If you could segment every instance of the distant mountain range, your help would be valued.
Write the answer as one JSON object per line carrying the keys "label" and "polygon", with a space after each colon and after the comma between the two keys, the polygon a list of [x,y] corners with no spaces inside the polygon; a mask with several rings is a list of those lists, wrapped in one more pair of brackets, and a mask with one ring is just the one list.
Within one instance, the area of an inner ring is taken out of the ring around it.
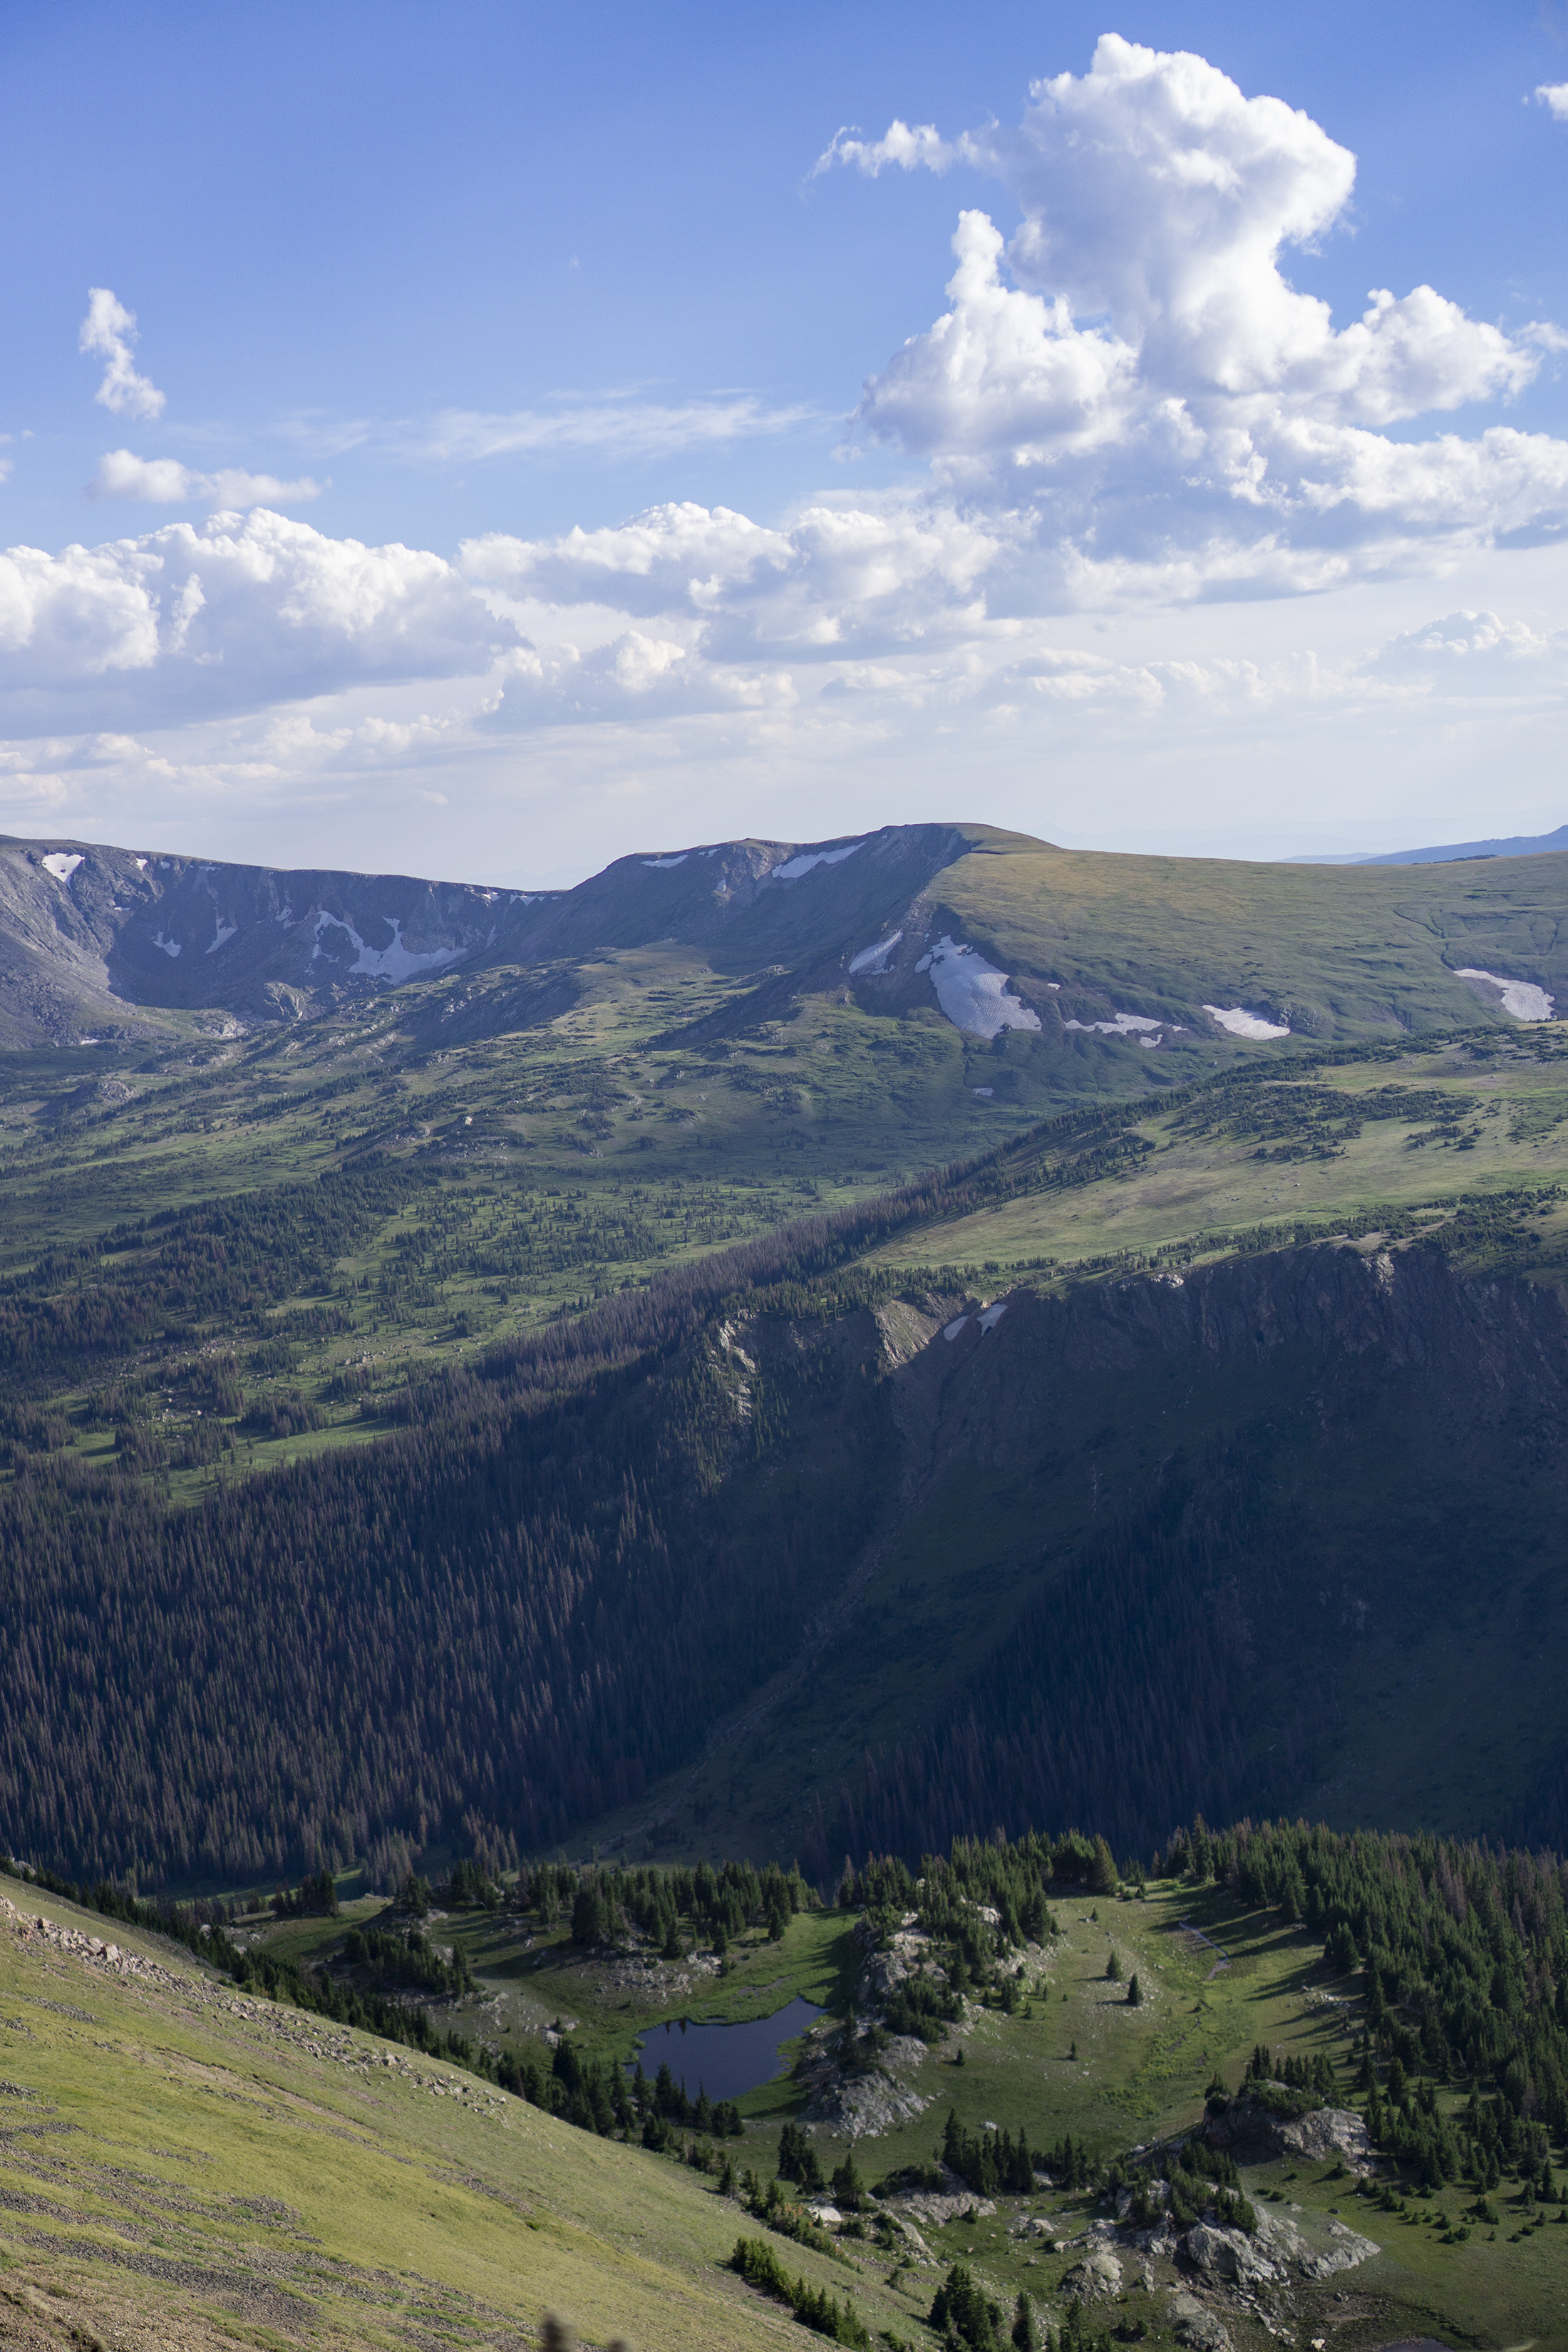
{"label": "distant mountain range", "polygon": [[1568,852],[1568,824],[1548,834],[1533,836],[1508,836],[1384,853],[1375,856],[1314,859],[1302,862],[1364,866],[1437,864],[1483,858],[1523,856]]}
{"label": "distant mountain range", "polygon": [[570,890],[534,893],[392,876],[241,866],[67,841],[0,841],[0,1046],[154,1041],[188,1031],[296,1022],[398,990],[409,1034],[457,1042],[537,1028],[605,985],[653,985],[634,961],[662,944],[688,966],[750,983],[715,1019],[731,1025],[773,1017],[805,996],[836,993],[888,1017],[935,1011],[976,1038],[1028,1032],[1070,1086],[1070,1058],[1115,1050],[1134,1087],[1191,1055],[1295,1035],[1351,1039],[1542,1015],[1568,994],[1568,857],[1539,855],[1568,838],[1472,846],[1489,869],[1417,886],[1375,870],[1388,863],[1447,863],[1467,853],[1436,849],[1350,867],[1081,853],[979,824],[898,825],[820,843],[731,842],[626,856]]}

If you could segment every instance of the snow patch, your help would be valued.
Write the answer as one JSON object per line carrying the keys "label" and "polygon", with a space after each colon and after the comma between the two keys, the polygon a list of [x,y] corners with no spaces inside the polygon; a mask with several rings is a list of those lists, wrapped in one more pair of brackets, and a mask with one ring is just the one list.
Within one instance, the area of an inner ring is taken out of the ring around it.
{"label": "snow patch", "polygon": [[994,1098],[994,1088],[990,1086],[974,1086],[972,1090],[976,1097],[986,1098]]}
{"label": "snow patch", "polygon": [[865,843],[863,838],[838,848],[800,854],[774,868],[766,878],[785,880],[798,878],[820,865],[837,865],[854,854]]}
{"label": "snow patch", "polygon": [[1553,1016],[1554,997],[1535,984],[1514,980],[1507,980],[1477,968],[1456,968],[1456,977],[1484,984],[1500,992],[1501,1008],[1515,1018],[1526,1022],[1550,1021]]}
{"label": "snow patch", "polygon": [[62,884],[67,884],[83,862],[83,854],[51,853],[44,856],[40,861],[42,866]]}
{"label": "snow patch", "polygon": [[1238,1005],[1226,1008],[1205,1003],[1202,1009],[1229,1034],[1240,1037],[1256,1040],[1283,1037],[1291,1034],[1288,1026],[1272,1023],[1262,1015]]}
{"label": "snow patch", "polygon": [[322,910],[317,915],[312,961],[322,955],[321,934],[324,926],[331,925],[344,931],[358,952],[350,973],[364,974],[395,982],[440,968],[461,958],[468,950],[455,948],[446,948],[422,952],[411,950],[402,942],[400,919],[385,917],[394,936],[389,947],[377,950],[367,946],[351,921]]}
{"label": "snow patch", "polygon": [[1165,1024],[1157,1019],[1118,1012],[1110,1020],[1083,1023],[1072,1018],[1063,1022],[1064,1029],[1124,1035],[1158,1031]]}
{"label": "snow patch", "polygon": [[657,870],[668,870],[679,866],[684,863],[689,853],[680,853],[676,855],[643,859],[642,863],[645,867]]}
{"label": "snow patch", "polygon": [[220,919],[217,923],[214,940],[205,951],[209,955],[217,951],[230,940],[237,935],[238,926],[232,924],[226,924]]}
{"label": "snow patch", "polygon": [[966,1315],[961,1315],[945,1327],[942,1332],[943,1339],[950,1343],[953,1341],[965,1326],[969,1318]]}
{"label": "snow patch", "polygon": [[139,870],[145,870],[149,860],[145,856],[136,856],[133,860]]}
{"label": "snow patch", "polygon": [[982,1333],[989,1333],[995,1326],[1007,1310],[1007,1302],[1004,1301],[988,1306],[977,1318]]}
{"label": "snow patch", "polygon": [[885,971],[888,960],[904,936],[901,929],[895,931],[887,939],[863,950],[851,960],[848,969],[851,975],[879,973]]}
{"label": "snow patch", "polygon": [[183,950],[183,944],[175,940],[165,939],[161,929],[154,936],[153,944],[173,959],[179,957]]}
{"label": "snow patch", "polygon": [[1005,1028],[1039,1031],[1039,1017],[1006,990],[1006,974],[992,965],[973,949],[945,935],[916,968],[929,971],[942,1011],[952,1024],[969,1034],[991,1040]]}

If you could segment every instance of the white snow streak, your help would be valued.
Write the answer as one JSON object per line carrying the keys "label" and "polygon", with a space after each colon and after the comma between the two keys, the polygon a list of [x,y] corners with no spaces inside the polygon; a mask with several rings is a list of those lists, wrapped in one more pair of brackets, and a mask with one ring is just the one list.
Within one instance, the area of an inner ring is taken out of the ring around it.
{"label": "white snow streak", "polygon": [[903,938],[902,929],[896,930],[887,939],[863,950],[853,958],[848,968],[850,975],[880,973],[886,970],[887,961]]}
{"label": "white snow streak", "polygon": [[44,856],[39,863],[60,883],[67,884],[74,873],[83,863],[82,854],[51,853]]}
{"label": "white snow streak", "polygon": [[1063,1022],[1064,1029],[1124,1035],[1143,1032],[1158,1031],[1164,1025],[1161,1020],[1118,1012],[1111,1020],[1083,1023],[1072,1018]]}
{"label": "white snow streak", "polygon": [[642,863],[646,868],[657,870],[668,870],[682,866],[689,853],[679,854],[643,859]]}
{"label": "white snow streak", "polygon": [[836,865],[847,858],[863,845],[863,838],[845,846],[827,850],[803,853],[774,868],[766,878],[789,880],[798,878],[820,865]]}

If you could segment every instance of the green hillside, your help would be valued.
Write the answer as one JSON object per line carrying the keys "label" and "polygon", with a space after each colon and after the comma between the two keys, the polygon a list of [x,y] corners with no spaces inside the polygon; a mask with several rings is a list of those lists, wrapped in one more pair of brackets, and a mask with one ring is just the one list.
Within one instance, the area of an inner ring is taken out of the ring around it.
{"label": "green hillside", "polygon": [[1161,1013],[1179,1004],[1195,1013],[1204,1003],[1268,1007],[1294,1032],[1324,1039],[1449,1027],[1477,1021],[1478,995],[1452,972],[1464,966],[1533,982],[1553,994],[1568,989],[1568,951],[1562,943],[1562,913],[1568,901],[1568,855],[1487,859],[1438,866],[1336,868],[1064,851],[1016,835],[981,834],[972,853],[942,874],[932,887],[944,908],[1009,969],[1037,971],[1071,987],[1129,996],[1124,1010]]}
{"label": "green hillside", "polygon": [[[546,2312],[572,2319],[590,2346],[622,2342],[637,2352],[761,2352],[801,2338],[792,2320],[727,2272],[737,2217],[701,2177],[674,2163],[579,2132],[453,2067],[265,2001],[245,2001],[173,1948],[32,1892],[26,1910],[149,1962],[156,1974],[86,1961],[0,1918],[0,2055],[5,2125],[0,2148],[0,2341],[27,2345],[186,2347],[306,2343],[335,2347],[533,2344]],[[905,2316],[873,2270],[837,2263],[792,2248],[792,2269],[853,2294],[877,2325]]]}

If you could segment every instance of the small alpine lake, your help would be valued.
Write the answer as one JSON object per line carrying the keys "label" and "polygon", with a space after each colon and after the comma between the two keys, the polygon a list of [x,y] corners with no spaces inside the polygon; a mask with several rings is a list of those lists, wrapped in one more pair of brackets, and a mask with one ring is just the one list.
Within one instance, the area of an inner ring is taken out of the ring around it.
{"label": "small alpine lake", "polygon": [[676,2082],[692,2100],[705,2088],[711,2100],[734,2100],[773,2080],[781,2071],[781,2046],[805,2032],[824,2011],[799,1995],[786,2006],[768,2017],[739,2022],[674,2020],[644,2030],[633,2059],[626,2063],[629,2074],[639,2062],[650,2081],[667,2063]]}

